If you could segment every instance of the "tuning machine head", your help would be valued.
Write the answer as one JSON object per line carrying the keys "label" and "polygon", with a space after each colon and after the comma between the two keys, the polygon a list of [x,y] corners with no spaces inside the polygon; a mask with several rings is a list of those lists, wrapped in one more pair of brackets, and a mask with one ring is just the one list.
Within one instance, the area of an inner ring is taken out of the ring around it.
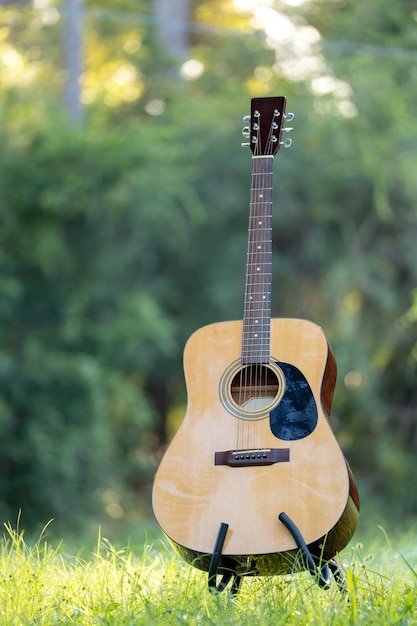
{"label": "tuning machine head", "polygon": [[[284,148],[288,148],[291,147],[292,143],[292,139],[288,138],[287,138],[280,142],[280,143]],[[284,114],[284,118],[286,122],[291,122],[294,118],[294,113],[290,112]],[[293,131],[293,127],[283,127],[282,130],[284,132],[291,132]]]}
{"label": "tuning machine head", "polygon": [[[244,126],[242,129],[242,134],[245,139],[248,139],[250,136],[250,126]],[[246,115],[242,117],[244,124],[247,124],[251,122],[251,117],[250,115]],[[250,142],[245,142],[241,143],[242,148],[243,147],[250,147]]]}

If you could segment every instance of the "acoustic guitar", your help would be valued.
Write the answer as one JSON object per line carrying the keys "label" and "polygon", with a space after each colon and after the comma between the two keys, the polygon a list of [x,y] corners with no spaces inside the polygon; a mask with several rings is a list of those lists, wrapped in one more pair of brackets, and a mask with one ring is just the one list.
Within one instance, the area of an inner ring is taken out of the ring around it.
{"label": "acoustic guitar", "polygon": [[252,153],[249,229],[243,321],[215,323],[197,330],[188,340],[184,353],[184,369],[188,395],[187,410],[182,423],[167,450],[156,473],[153,490],[153,510],[160,526],[182,558],[199,569],[209,571],[216,555],[216,573],[230,572],[237,576],[291,573],[306,562],[299,558],[301,543],[316,562],[328,562],[350,541],[358,521],[359,501],[353,477],[329,423],[329,415],[336,377],[336,361],[320,326],[302,319],[271,319],[272,207],[273,160],[280,146],[286,118],[284,97],[252,98],[250,122],[247,132]]}

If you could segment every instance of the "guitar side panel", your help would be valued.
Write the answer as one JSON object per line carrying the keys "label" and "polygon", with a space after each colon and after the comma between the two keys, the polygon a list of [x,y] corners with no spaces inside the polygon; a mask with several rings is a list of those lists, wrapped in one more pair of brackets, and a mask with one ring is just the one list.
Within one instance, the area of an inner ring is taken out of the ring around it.
{"label": "guitar side panel", "polygon": [[[281,441],[272,434],[268,418],[252,421],[238,419],[225,409],[219,395],[219,382],[227,367],[240,356],[242,322],[227,322],[204,327],[191,336],[184,353],[184,365],[188,394],[187,411],[182,424],[162,460],[154,481],[153,502],[155,515],[162,529],[189,561],[198,556],[212,552],[221,521],[227,523],[229,528],[223,550],[226,559],[239,556],[240,560],[252,555],[261,555],[277,569],[277,553],[285,563],[296,548],[293,538],[278,519],[280,512],[286,512],[298,526],[308,544],[322,543],[326,535],[330,557],[348,543],[356,525],[357,507],[350,495],[349,472],[345,460],[328,423],[328,417],[335,380],[335,363],[322,330],[310,321],[274,318],[271,322],[271,356],[279,361],[292,364],[302,371],[314,395],[318,412],[317,426],[309,436],[296,441]],[[266,466],[252,467],[232,467],[214,464],[215,452],[243,448],[289,448],[289,461]]]}

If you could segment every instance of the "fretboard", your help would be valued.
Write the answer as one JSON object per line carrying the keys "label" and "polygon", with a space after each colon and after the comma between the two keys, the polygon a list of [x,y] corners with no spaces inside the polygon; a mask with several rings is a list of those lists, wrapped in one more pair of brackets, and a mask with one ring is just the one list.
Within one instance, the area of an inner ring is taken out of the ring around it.
{"label": "fretboard", "polygon": [[246,278],[241,359],[243,364],[256,363],[269,363],[270,351],[271,284],[272,258],[272,188],[273,156],[261,157],[253,156],[252,164],[250,210],[246,274]]}

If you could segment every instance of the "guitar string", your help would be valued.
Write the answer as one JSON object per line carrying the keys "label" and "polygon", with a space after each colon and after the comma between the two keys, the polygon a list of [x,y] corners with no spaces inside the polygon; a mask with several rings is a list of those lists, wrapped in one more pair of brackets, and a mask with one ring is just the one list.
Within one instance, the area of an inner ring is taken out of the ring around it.
{"label": "guitar string", "polygon": [[[255,272],[253,272],[254,280],[254,289],[255,293],[254,298],[255,303],[252,312],[252,326],[254,349],[252,353],[256,357],[253,365],[254,375],[254,384],[255,392],[262,403],[262,397],[261,364],[263,349],[263,320],[259,313],[261,292],[264,279],[264,270],[262,252],[258,248],[265,226],[264,221],[264,203],[263,205],[265,182],[265,160],[260,158],[257,162],[257,185],[255,202],[256,210],[255,224],[253,244],[255,251],[254,265]],[[251,427],[252,438],[255,438],[256,429]],[[256,448],[256,442],[251,440],[251,447]],[[256,334],[260,335],[258,341],[255,341]],[[257,328],[255,325],[255,317],[258,322]],[[256,273],[259,269],[259,275]],[[255,334],[255,327],[257,331]]]}
{"label": "guitar string", "polygon": [[[250,359],[251,385],[251,394],[254,398],[254,408],[256,408],[256,400],[258,385],[258,356],[256,353],[259,349],[259,342],[256,341],[255,324],[255,312],[258,306],[259,294],[259,280],[262,278],[256,274],[256,268],[259,267],[259,254],[257,250],[257,245],[259,238],[260,226],[259,222],[261,221],[259,198],[263,184],[262,171],[262,159],[257,159],[254,164],[253,204],[254,208],[252,219],[252,233],[251,244],[252,248],[251,269],[250,273],[252,282],[252,295],[250,313],[251,342]],[[254,436],[254,430],[249,420],[249,439],[248,444],[253,450],[256,446],[252,439]],[[258,142],[258,146],[262,138],[259,137]],[[257,152],[262,152],[259,148]]]}
{"label": "guitar string", "polygon": [[[254,325],[254,308],[258,306],[257,302],[258,298],[257,278],[254,272],[258,260],[256,251],[258,230],[255,227],[258,214],[259,176],[259,159],[253,158],[251,193],[251,209],[249,223],[248,265],[247,270],[248,293],[246,317],[245,349],[246,363],[245,368],[246,378],[245,382],[247,386],[246,402],[251,400],[252,388],[256,391],[257,383],[257,366],[254,362],[255,348]],[[259,131],[256,145],[255,158],[259,152]],[[250,445],[249,438],[245,438],[246,447],[250,448],[254,448],[254,444]],[[249,419],[246,427],[249,437],[253,429],[250,428]]]}
{"label": "guitar string", "polygon": [[[245,344],[247,331],[246,326],[249,292],[249,266],[250,244],[250,230],[248,231],[248,243],[246,265],[245,287],[244,308],[244,313],[242,329],[242,350],[239,374],[238,402],[239,412],[239,416],[237,422],[237,435],[236,450],[243,449],[244,437],[244,414],[243,407],[244,399],[243,392],[244,386],[245,358]],[[249,229],[250,229],[250,216],[252,209],[252,195],[250,201],[249,224]],[[252,170],[251,181],[251,189],[252,187],[253,171]]]}
{"label": "guitar string", "polygon": [[[258,248],[262,240],[265,226],[265,207],[264,203],[265,185],[265,159],[259,158],[256,162],[256,179],[254,203],[255,208],[253,222],[253,235],[252,240],[253,256],[252,260],[253,294],[251,317],[252,338],[251,363],[254,404],[255,409],[260,408],[262,400],[262,356],[264,349],[263,341],[264,321],[260,314],[260,305],[264,279],[263,250]],[[250,447],[255,450],[258,446],[256,439],[258,429],[254,428],[250,421]],[[268,147],[263,152],[262,147],[258,150],[259,156],[268,154]],[[258,143],[262,142],[260,135]],[[258,126],[262,126],[260,120]]]}
{"label": "guitar string", "polygon": [[267,267],[268,275],[264,285],[265,293],[264,305],[262,313],[263,317],[263,326],[266,330],[267,358],[268,363],[265,369],[265,397],[268,397],[268,378],[270,354],[271,310],[271,293],[272,271],[272,190],[274,143],[273,138],[277,139],[274,134],[274,127],[276,112],[275,110],[269,130],[268,145],[268,153],[271,157],[271,161],[268,164],[268,174],[265,183],[265,190],[267,198],[265,205],[265,210],[268,214],[268,244],[265,243],[265,259],[267,262]]}
{"label": "guitar string", "polygon": [[238,443],[238,449],[249,448],[245,445],[247,438],[248,422],[245,418],[245,404],[247,400],[247,395],[244,391],[248,389],[248,376],[251,365],[249,356],[252,350],[252,340],[249,334],[251,322],[250,318],[251,308],[250,302],[253,297],[253,284],[252,268],[251,264],[253,255],[253,217],[255,209],[256,169],[257,160],[256,158],[259,148],[260,143],[259,138],[259,128],[256,133],[256,139],[252,161],[251,187],[250,196],[250,211],[249,220],[246,277],[244,323],[242,359],[240,378],[239,403],[241,416],[239,420],[238,432],[240,436]]}
{"label": "guitar string", "polygon": [[[268,277],[267,274],[268,267],[267,262],[267,245],[266,243],[269,224],[269,177],[268,175],[269,163],[266,158],[261,161],[262,167],[261,187],[262,191],[262,200],[259,213],[261,215],[262,229],[258,234],[261,241],[259,245],[261,249],[259,255],[259,266],[262,272],[258,289],[258,303],[260,323],[261,328],[260,333],[261,337],[260,348],[260,361],[258,368],[259,385],[261,400],[261,406],[265,406],[265,399],[267,395],[266,382],[267,367],[265,365],[266,360],[265,356],[268,352],[266,342],[267,321],[265,314],[265,301],[263,298],[266,294],[266,289]],[[266,153],[270,155],[270,143],[268,142]]]}
{"label": "guitar string", "polygon": [[[259,311],[258,312],[261,287],[263,278],[262,273],[263,267],[261,264],[262,259],[258,248],[260,237],[263,227],[263,216],[261,196],[263,200],[264,177],[263,173],[264,165],[263,159],[258,159],[255,164],[254,205],[252,247],[252,262],[251,273],[253,284],[253,290],[252,305],[250,313],[251,337],[251,368],[254,400],[256,409],[257,405],[256,398],[262,393],[259,380],[260,366],[259,361],[262,350],[262,326],[256,327],[255,323],[258,321]],[[250,446],[252,449],[256,449],[256,442],[251,439]],[[255,438],[255,430],[251,423],[250,434]],[[257,334],[259,334],[259,339],[256,341]]]}
{"label": "guitar string", "polygon": [[[254,207],[253,200],[253,192],[255,176],[254,174],[255,160],[252,158],[252,164],[251,187],[249,224],[248,235],[248,244],[246,270],[246,284],[243,338],[242,363],[240,377],[240,396],[239,403],[241,415],[239,422],[239,430],[241,433],[241,439],[238,445],[238,449],[244,449],[246,440],[245,434],[247,425],[245,419],[245,412],[244,410],[246,401],[245,392],[247,388],[248,361],[247,356],[248,335],[250,304],[251,293],[250,274],[252,226],[252,216]],[[256,149],[257,143],[254,148]]]}
{"label": "guitar string", "polygon": [[[267,194],[268,200],[266,207],[268,214],[269,237],[265,252],[268,260],[268,272],[269,274],[267,283],[268,293],[266,294],[264,311],[263,312],[265,325],[267,328],[268,364],[268,366],[270,361],[271,323],[271,297],[272,275],[272,218],[273,196],[273,167],[274,143],[279,142],[279,132],[275,135],[274,130],[279,130],[281,120],[278,120],[278,124],[275,124],[276,128],[274,128],[275,118],[281,114],[275,110],[269,134],[269,153],[271,157],[270,167],[268,173],[268,190]],[[268,389],[268,375],[270,371],[266,366],[265,371],[266,380],[265,385],[265,395],[268,397],[274,397],[275,385],[275,379],[271,374],[271,393]],[[276,390],[278,393],[278,386]]]}
{"label": "guitar string", "polygon": [[249,335],[251,324],[250,316],[251,312],[251,297],[253,300],[253,274],[251,264],[253,260],[253,238],[254,234],[253,227],[253,223],[255,208],[256,168],[257,159],[255,158],[259,149],[259,129],[257,132],[254,154],[252,161],[251,190],[250,195],[250,209],[248,239],[248,256],[247,260],[246,277],[245,311],[244,356],[243,383],[241,409],[242,439],[240,443],[240,449],[249,448],[248,436],[249,426],[248,420],[245,419],[245,405],[249,398],[247,391],[250,383],[250,377],[251,359],[249,358],[252,351],[252,339]]}

